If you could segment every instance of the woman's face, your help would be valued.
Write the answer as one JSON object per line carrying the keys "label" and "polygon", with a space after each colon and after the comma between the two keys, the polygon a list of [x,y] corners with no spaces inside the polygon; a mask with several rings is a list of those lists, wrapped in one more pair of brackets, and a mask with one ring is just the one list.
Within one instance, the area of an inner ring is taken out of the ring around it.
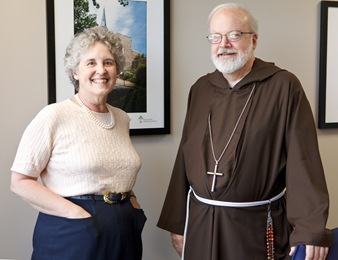
{"label": "woman's face", "polygon": [[100,42],[95,42],[85,53],[81,55],[81,59],[77,69],[74,73],[74,78],[79,81],[79,90],[81,93],[96,96],[107,96],[112,90],[115,84],[117,76],[117,70],[115,61],[113,56],[107,46]]}

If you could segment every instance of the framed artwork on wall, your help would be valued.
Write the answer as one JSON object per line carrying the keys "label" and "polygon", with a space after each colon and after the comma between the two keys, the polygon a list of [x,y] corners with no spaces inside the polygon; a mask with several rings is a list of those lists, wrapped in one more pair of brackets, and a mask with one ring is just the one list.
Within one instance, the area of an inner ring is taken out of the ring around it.
{"label": "framed artwork on wall", "polygon": [[63,60],[66,48],[75,34],[91,27],[99,25],[107,27],[112,32],[118,35],[123,44],[126,61],[126,66],[118,77],[116,85],[108,98],[107,102],[126,111],[131,119],[130,130],[130,135],[147,135],[170,134],[170,45],[169,0],[46,0],[48,67],[48,103],[58,102],[70,98],[76,93],[65,72]]}
{"label": "framed artwork on wall", "polygon": [[319,100],[318,123],[318,128],[338,128],[338,54],[338,2],[332,1],[321,1],[321,8],[320,39],[319,87]]}

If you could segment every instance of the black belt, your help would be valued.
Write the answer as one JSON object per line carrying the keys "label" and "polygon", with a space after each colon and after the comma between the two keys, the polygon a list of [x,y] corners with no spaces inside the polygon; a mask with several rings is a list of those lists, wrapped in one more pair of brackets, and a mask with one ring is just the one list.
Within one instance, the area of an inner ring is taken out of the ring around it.
{"label": "black belt", "polygon": [[71,199],[88,200],[103,201],[109,204],[117,203],[119,202],[123,202],[129,199],[131,194],[128,192],[115,193],[111,192],[106,192],[102,195],[98,195],[92,194],[75,196],[67,197]]}

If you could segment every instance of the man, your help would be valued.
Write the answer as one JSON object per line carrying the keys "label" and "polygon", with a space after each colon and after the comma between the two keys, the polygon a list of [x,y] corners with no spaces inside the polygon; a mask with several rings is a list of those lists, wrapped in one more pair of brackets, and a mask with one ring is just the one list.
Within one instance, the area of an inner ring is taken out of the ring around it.
{"label": "man", "polygon": [[186,260],[279,259],[289,259],[293,253],[297,244],[306,244],[307,259],[325,259],[330,243],[330,232],[325,228],[328,214],[329,200],[323,169],[319,153],[315,126],[310,106],[299,81],[293,74],[254,57],[254,50],[257,44],[257,22],[247,10],[237,4],[225,4],[214,8],[209,17],[210,34],[207,38],[211,45],[211,58],[217,70],[200,78],[192,87],[189,96],[187,112],[181,141],[166,198],[158,224],[159,227],[171,232],[173,245],[179,254]]}

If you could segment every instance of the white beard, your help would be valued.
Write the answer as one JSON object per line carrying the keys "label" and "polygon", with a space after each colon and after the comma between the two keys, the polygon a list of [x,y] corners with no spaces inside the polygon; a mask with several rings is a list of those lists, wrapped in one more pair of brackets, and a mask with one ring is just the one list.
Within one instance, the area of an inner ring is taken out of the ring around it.
{"label": "white beard", "polygon": [[[217,54],[211,56],[212,61],[217,69],[218,70],[222,73],[226,74],[230,74],[242,68],[248,61],[252,55],[254,50],[253,51],[253,47],[252,42],[251,44],[246,51],[242,53],[238,53],[236,50],[231,49],[221,48],[219,49]],[[232,58],[222,59],[218,57],[218,55],[224,53],[235,53],[236,55]]]}

